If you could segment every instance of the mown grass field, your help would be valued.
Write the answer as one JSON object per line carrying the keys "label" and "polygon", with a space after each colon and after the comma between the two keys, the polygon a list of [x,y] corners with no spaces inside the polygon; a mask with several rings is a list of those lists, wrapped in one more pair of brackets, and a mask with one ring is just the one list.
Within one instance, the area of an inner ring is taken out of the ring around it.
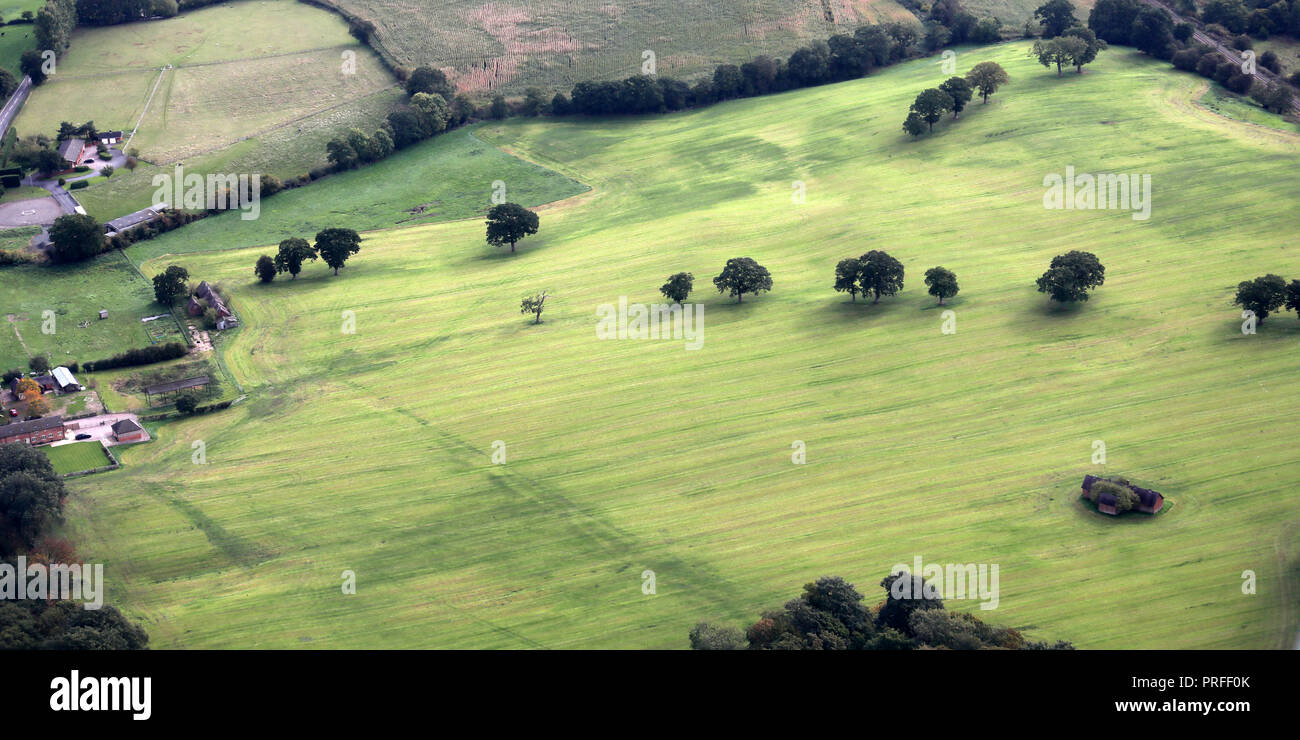
{"label": "mown grass field", "polygon": [[[86,264],[69,266],[28,265],[0,268],[0,345],[0,368],[26,367],[31,356],[47,353],[54,364],[98,360],[131,348],[147,346],[150,342],[148,326],[139,319],[165,312],[155,301],[151,284],[139,276],[124,257],[115,251]],[[151,323],[155,329],[163,331],[164,341],[183,341],[174,320],[162,319]],[[53,334],[43,332],[44,311],[52,311],[54,315]],[[98,313],[102,308],[110,311],[107,319],[99,320]]]}
{"label": "mown grass field", "polygon": [[112,464],[106,453],[105,449],[99,441],[88,441],[55,446],[57,447],[45,446],[40,448],[50,460],[56,473],[63,475],[76,472],[80,472]]}
{"label": "mown grass field", "polygon": [[[1270,318],[1256,336],[1242,336],[1230,293],[1237,282],[1266,272],[1300,273],[1287,203],[1299,184],[1297,136],[1224,119],[1193,104],[1200,81],[1123,50],[1110,50],[1084,75],[1059,78],[1027,59],[1021,43],[960,53],[960,71],[990,58],[1006,66],[1014,82],[919,142],[906,139],[898,125],[915,93],[943,79],[933,60],[913,62],[864,80],[656,118],[573,122],[511,120],[479,130],[483,136],[594,186],[594,192],[541,210],[542,231],[513,255],[486,247],[479,220],[376,233],[336,279],[316,264],[295,282],[251,285],[254,249],[186,255],[189,269],[234,285],[244,326],[222,352],[251,397],[228,412],[161,426],[154,445],[124,451],[125,472],[75,483],[70,515],[82,553],[106,564],[111,601],[145,624],[156,647],[681,648],[698,619],[745,625],[819,575],[840,574],[878,601],[877,583],[895,563],[995,563],[1001,568],[999,609],[979,616],[1086,648],[1289,648],[1296,632],[1300,449],[1294,443],[1294,365],[1300,325],[1293,314]],[[688,352],[680,341],[596,340],[597,305],[656,301],[665,275],[691,270],[705,315],[704,347]],[[1150,173],[1156,199],[1148,222],[1122,211],[1045,211],[1042,178],[1072,165],[1080,172]],[[1160,516],[1111,519],[1093,513],[1076,499],[1097,439],[1107,444],[1108,471],[1151,483],[1173,502]],[[1052,256],[1077,247],[1096,252],[1107,266],[1107,284],[1076,309],[1053,309],[1032,285]],[[835,262],[885,248],[907,266],[906,291],[873,307],[831,290]],[[773,272],[774,292],[735,305],[709,285],[727,257],[750,255]],[[924,269],[941,263],[959,275],[955,335],[941,333],[942,313],[920,283]],[[552,291],[542,326],[517,313],[520,296],[545,287]],[[1244,570],[1258,574],[1258,594],[1241,594]],[[656,572],[657,595],[642,594],[642,571]],[[792,204],[792,181],[806,182],[807,203]],[[345,570],[356,573],[357,594],[340,593]],[[791,464],[794,442],[807,444],[807,464]],[[206,465],[192,464],[193,442],[206,442]],[[505,443],[506,464],[491,464],[495,441]],[[345,311],[355,312],[355,333],[342,332]]]}
{"label": "mown grass field", "polygon": [[[349,35],[346,24],[337,14],[290,0],[246,0],[189,11],[168,20],[78,30],[55,75],[34,91],[14,125],[21,136],[39,132],[54,135],[61,121],[94,121],[100,130],[139,128],[129,148],[138,149],[144,165],[86,198],[86,211],[103,221],[150,205],[152,175],[182,162],[190,172],[268,173],[281,177],[296,176],[325,163],[325,141],[353,126],[373,132],[398,98],[394,79],[370,50]],[[344,54],[354,55],[355,67],[346,69]]]}
{"label": "mown grass field", "polygon": [[492,204],[493,182],[504,182],[507,198],[530,207],[566,198],[586,190],[586,186],[556,172],[519,159],[475,137],[475,128],[454,131],[417,144],[373,165],[329,177],[300,188],[281,193],[262,201],[259,219],[245,221],[238,212],[209,217],[181,229],[135,245],[126,250],[133,260],[142,261],[157,255],[228,249],[235,247],[274,244],[290,236],[309,238],[327,226],[343,226],[363,231],[466,218],[485,213]]}
{"label": "mown grass field", "polygon": [[619,78],[640,73],[643,50],[654,50],[659,74],[688,77],[709,72],[720,62],[740,63],[762,53],[787,55],[804,43],[853,29],[866,22],[915,21],[915,17],[895,0],[744,0],[740,2],[714,3],[697,0],[667,3],[662,0],[614,0],[597,4],[572,0],[510,0],[484,3],[479,0],[421,0],[411,3],[393,3],[386,0],[324,0],[377,25],[377,44],[390,58],[407,67],[430,64],[454,70],[453,77],[463,89],[481,92],[490,88],[518,92],[530,85],[566,88],[581,80]]}

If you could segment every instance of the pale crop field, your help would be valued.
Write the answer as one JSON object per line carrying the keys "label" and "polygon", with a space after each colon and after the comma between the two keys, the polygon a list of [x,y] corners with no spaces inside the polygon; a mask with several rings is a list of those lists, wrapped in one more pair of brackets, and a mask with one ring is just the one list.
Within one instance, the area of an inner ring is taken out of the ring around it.
{"label": "pale crop field", "polygon": [[[1230,298],[1236,282],[1267,272],[1300,277],[1291,216],[1279,208],[1300,188],[1297,135],[1222,118],[1193,104],[1201,81],[1123,50],[1107,51],[1086,75],[1058,77],[1029,60],[1022,43],[960,52],[959,72],[989,58],[1006,66],[1013,83],[917,142],[899,129],[912,96],[943,78],[934,59],[909,63],[863,80],[655,118],[581,121],[513,120],[480,129],[479,135],[594,187],[592,192],[540,209],[541,231],[513,255],[485,246],[480,219],[370,234],[338,278],[317,262],[296,281],[253,284],[255,248],[159,257],[143,265],[147,274],[173,261],[229,286],[245,327],[218,348],[251,397],[227,412],[160,426],[154,443],[123,450],[125,470],[73,482],[70,519],[83,556],[106,564],[110,600],[146,626],[156,647],[681,648],[698,619],[745,626],[820,575],[843,575],[876,602],[876,584],[896,562],[998,564],[1000,605],[979,617],[1087,648],[1276,648],[1294,643],[1300,530],[1295,365],[1300,320],[1280,314],[1246,337]],[[597,306],[620,301],[655,303],[666,275],[691,270],[705,318],[704,343],[596,339]],[[1043,178],[1071,166],[1082,172],[1151,174],[1155,201],[1146,222],[1119,211],[1054,211],[1043,208]],[[1171,503],[1158,517],[1103,518],[1077,501],[1084,473],[1126,474],[1163,492]],[[832,291],[834,263],[874,248],[891,252],[908,270],[905,291],[874,306]],[[1052,309],[1033,283],[1053,256],[1077,247],[1100,255],[1108,280],[1085,305]],[[774,291],[736,304],[709,285],[728,257],[751,256],[772,271]],[[961,284],[951,335],[920,277],[935,264],[954,270]],[[521,296],[551,290],[541,326],[517,312]],[[1245,570],[1259,577],[1255,596],[1241,593]],[[1106,444],[1107,466],[1092,464],[1094,441]],[[657,593],[642,593],[643,571],[654,571]],[[356,594],[341,593],[345,570],[356,575]],[[795,443],[806,444],[806,465],[791,462]],[[806,203],[791,202],[795,181],[806,185]]]}
{"label": "pale crop field", "polygon": [[916,22],[915,16],[893,0],[746,0],[722,3],[700,1],[622,0],[594,3],[577,0],[406,0],[325,0],[377,25],[377,44],[394,62],[409,67],[430,64],[448,69],[459,86],[472,91],[495,89],[518,92],[530,85],[567,88],[581,80],[620,78],[640,73],[645,50],[654,51],[659,74],[688,77],[711,72],[716,63],[741,63],[759,54],[787,56],[805,42],[852,30],[863,23]]}

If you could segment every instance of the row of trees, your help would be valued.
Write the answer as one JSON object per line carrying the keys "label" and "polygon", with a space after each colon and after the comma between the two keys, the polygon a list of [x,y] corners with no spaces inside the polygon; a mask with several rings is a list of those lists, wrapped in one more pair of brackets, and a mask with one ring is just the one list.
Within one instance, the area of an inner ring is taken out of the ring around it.
{"label": "row of trees", "polygon": [[[773,284],[770,272],[750,257],[729,258],[720,274],[714,278],[712,282],[719,293],[725,293],[742,303],[744,294],[756,295],[771,290]],[[660,292],[669,300],[679,304],[683,302],[693,290],[694,273],[680,272],[668,277],[666,283],[660,287]]]}
{"label": "row of trees", "polygon": [[316,233],[315,245],[300,237],[291,237],[280,242],[276,256],[261,255],[256,262],[254,272],[262,283],[271,283],[278,273],[289,273],[294,280],[306,262],[322,259],[337,274],[351,256],[359,252],[362,239],[355,230],[343,228],[328,228]]}
{"label": "row of trees", "polygon": [[[1076,24],[1068,28],[1060,35],[1035,42],[1029,51],[1029,55],[1035,58],[1045,67],[1055,66],[1059,77],[1064,66],[1073,66],[1078,74],[1082,74],[1082,67],[1095,60],[1099,52],[1107,47],[1106,42],[1098,38],[1093,30]],[[1064,0],[1053,0],[1060,3],[1069,4]]]}
{"label": "row of trees", "polygon": [[[904,650],[927,648],[948,649],[1074,649],[1069,642],[1050,643],[1030,641],[1017,629],[986,624],[972,614],[947,611],[940,595],[917,574],[894,573],[879,582],[887,596],[873,608],[863,604],[863,597],[849,581],[837,576],[821,578],[804,586],[801,594],[778,609],[767,610],[741,634],[738,629],[700,621],[689,633],[692,650]],[[893,587],[898,579],[913,579],[910,589]]]}
{"label": "row of trees", "polygon": [[1254,313],[1258,323],[1262,323],[1269,315],[1284,307],[1297,312],[1300,318],[1300,280],[1293,280],[1288,284],[1283,277],[1273,274],[1268,274],[1249,281],[1239,283],[1233,303]]}
{"label": "row of trees", "polygon": [[994,62],[986,61],[975,65],[965,77],[953,76],[937,87],[924,90],[915,99],[903,124],[903,130],[914,137],[933,130],[933,125],[939,121],[945,113],[951,111],[955,120],[977,91],[985,103],[994,92],[1009,81],[1009,76],[1001,66]]}

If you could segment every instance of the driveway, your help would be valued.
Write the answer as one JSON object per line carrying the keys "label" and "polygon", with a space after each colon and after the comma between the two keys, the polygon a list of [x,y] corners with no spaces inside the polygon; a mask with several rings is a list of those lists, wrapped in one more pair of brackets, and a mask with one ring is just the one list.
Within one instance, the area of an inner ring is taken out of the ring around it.
{"label": "driveway", "polygon": [[[77,429],[69,431],[64,442],[53,442],[52,446],[78,441],[91,441],[89,440],[76,440],[74,435],[83,434],[91,434],[91,440],[101,440],[105,446],[113,446],[119,444],[113,437],[111,425],[123,419],[130,419],[139,424],[139,420],[137,414],[123,413],[115,413],[69,421],[68,426],[77,425]],[[139,441],[150,441],[147,431],[144,439]],[[134,442],[121,443],[124,444],[133,444]]]}

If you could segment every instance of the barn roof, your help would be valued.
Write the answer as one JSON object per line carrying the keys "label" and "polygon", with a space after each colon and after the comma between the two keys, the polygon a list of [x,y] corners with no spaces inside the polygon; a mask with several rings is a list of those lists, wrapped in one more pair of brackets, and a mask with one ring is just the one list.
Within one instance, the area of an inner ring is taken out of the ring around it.
{"label": "barn roof", "polygon": [[14,423],[0,427],[0,437],[8,437],[42,431],[62,426],[63,422],[62,416],[50,416],[33,420]]}
{"label": "barn roof", "polygon": [[64,159],[76,164],[76,160],[80,157],[81,152],[85,145],[84,139],[78,138],[71,138],[64,141],[59,145],[58,152]]}
{"label": "barn roof", "polygon": [[137,423],[129,418],[118,421],[111,426],[114,434],[120,434],[136,432],[143,428]]}
{"label": "barn roof", "polygon": [[1085,476],[1081,488],[1085,491],[1090,491],[1093,484],[1101,478],[1090,474]]}
{"label": "barn roof", "polygon": [[1099,506],[1113,506],[1117,503],[1114,495],[1108,492],[1102,492],[1098,498],[1097,502]]}
{"label": "barn roof", "polygon": [[55,368],[52,372],[54,379],[60,387],[64,387],[78,384],[71,372],[66,367],[60,366]]}
{"label": "barn roof", "polygon": [[1154,506],[1161,496],[1159,493],[1149,489],[1133,486],[1131,488],[1138,497],[1143,506]]}

